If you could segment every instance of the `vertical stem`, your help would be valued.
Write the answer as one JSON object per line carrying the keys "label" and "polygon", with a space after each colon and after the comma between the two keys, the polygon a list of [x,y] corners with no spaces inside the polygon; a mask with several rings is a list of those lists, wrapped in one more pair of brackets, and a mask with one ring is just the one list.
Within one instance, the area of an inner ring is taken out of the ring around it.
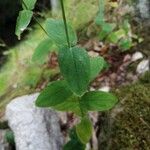
{"label": "vertical stem", "polygon": [[[47,36],[49,36],[44,28],[40,23],[36,17],[35,17],[33,13],[33,18],[44,32]],[[28,8],[24,1],[22,0],[22,2],[25,8],[28,10]]]}
{"label": "vertical stem", "polygon": [[69,49],[71,47],[70,42],[68,29],[67,24],[65,12],[63,0],[60,0],[60,1],[62,12],[63,19],[65,28],[66,36],[67,41]]}

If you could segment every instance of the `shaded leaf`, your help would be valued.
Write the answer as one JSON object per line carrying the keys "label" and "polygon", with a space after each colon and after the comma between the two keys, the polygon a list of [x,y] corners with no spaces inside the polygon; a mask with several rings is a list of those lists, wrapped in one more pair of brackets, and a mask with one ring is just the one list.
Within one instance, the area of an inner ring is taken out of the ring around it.
{"label": "shaded leaf", "polygon": [[49,51],[50,53],[53,49],[54,44],[53,43],[51,39],[47,39],[43,41],[37,46],[37,49],[36,47],[35,51],[32,57],[32,61],[36,62],[40,64],[43,64],[46,60],[47,56],[48,58]]}
{"label": "shaded leaf", "polygon": [[71,129],[71,130],[69,134],[71,140],[65,145],[64,144],[63,150],[85,150],[86,145],[80,142],[80,140],[79,140],[77,135],[76,132],[75,128]]}
{"label": "shaded leaf", "polygon": [[30,22],[33,14],[33,12],[29,10],[22,10],[24,11],[20,11],[19,14],[18,19],[17,17],[16,29],[15,33],[18,37],[19,40],[20,38],[20,36],[22,32],[26,29]]}
{"label": "shaded leaf", "polygon": [[93,80],[100,72],[103,68],[105,64],[105,62],[103,58],[104,57],[91,57],[90,60],[91,71],[90,80]]}
{"label": "shaded leaf", "polygon": [[36,101],[36,106],[43,107],[50,107],[55,106],[62,103],[72,96],[72,93],[67,86],[65,81],[55,81],[51,83],[41,92]]}
{"label": "shaded leaf", "polygon": [[87,87],[89,82],[90,74],[90,60],[88,55],[85,49],[76,47],[71,47],[73,48],[61,48],[59,52],[58,59],[61,72],[66,81],[67,81],[68,85],[72,91],[78,95],[82,95],[87,89]]}
{"label": "shaded leaf", "polygon": [[64,144],[63,150],[85,150],[86,147],[85,144],[81,143],[78,141],[74,140],[70,140],[65,146]]}
{"label": "shaded leaf", "polygon": [[59,111],[72,112],[73,112],[78,115],[81,116],[81,112],[79,103],[78,98],[78,97],[73,95],[73,96],[68,99],[64,102],[53,107],[55,109]]}
{"label": "shaded leaf", "polygon": [[117,99],[113,94],[105,92],[99,91],[93,91],[91,92],[87,92],[81,99],[82,108],[83,107],[86,109],[90,111],[105,111],[110,109],[117,103]]}
{"label": "shaded leaf", "polygon": [[89,142],[90,139],[92,135],[92,131],[93,127],[92,129],[92,124],[90,120],[88,119],[90,118],[85,117],[83,118],[82,118],[80,123],[76,126],[76,132],[78,137],[82,143],[87,144],[85,143]]}
{"label": "shaded leaf", "polygon": [[[62,20],[48,19],[46,21],[46,27],[45,29],[49,36],[59,47],[68,46],[66,35],[65,30],[64,22]],[[76,45],[77,41],[77,37],[75,32],[72,27],[68,24],[67,26],[68,26],[69,37],[71,45],[72,46]]]}
{"label": "shaded leaf", "polygon": [[23,9],[27,9],[30,10],[34,9],[35,5],[35,4],[37,0],[23,0],[22,5]]}

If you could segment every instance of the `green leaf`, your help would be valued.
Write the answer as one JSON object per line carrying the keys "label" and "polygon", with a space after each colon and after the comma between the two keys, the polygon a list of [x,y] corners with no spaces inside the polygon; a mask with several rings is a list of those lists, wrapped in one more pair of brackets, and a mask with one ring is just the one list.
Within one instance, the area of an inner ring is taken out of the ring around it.
{"label": "green leaf", "polygon": [[78,141],[74,140],[70,140],[63,148],[63,150],[85,150],[86,147],[85,144],[82,143]]}
{"label": "green leaf", "polygon": [[117,99],[113,94],[105,92],[99,91],[93,91],[91,92],[87,92],[81,99],[81,103],[82,107],[90,111],[105,111],[110,109],[117,103]]}
{"label": "green leaf", "polygon": [[116,26],[116,24],[112,23],[103,23],[102,26],[102,30],[99,35],[100,39],[101,40],[102,40],[108,36],[114,29]]}
{"label": "green leaf", "polygon": [[88,119],[90,118],[85,117],[84,118],[83,117],[81,121],[76,127],[76,132],[78,137],[82,143],[87,144],[85,143],[89,142],[90,139],[92,135],[92,131],[93,127],[92,129],[92,124],[90,120]]}
{"label": "green leaf", "polygon": [[[66,35],[65,30],[64,22],[61,20],[47,19],[46,22],[46,27],[45,29],[51,39],[60,47],[68,46]],[[71,46],[75,46],[77,42],[77,37],[75,32],[69,24],[67,25],[68,27],[69,37],[71,45]]]}
{"label": "green leaf", "polygon": [[36,62],[40,64],[41,64],[45,63],[46,59],[47,58],[48,58],[49,51],[50,52],[54,50],[54,48],[53,50],[54,45],[52,40],[51,39],[47,39],[43,41],[37,46],[37,49],[36,47],[35,51],[32,57],[32,61]]}
{"label": "green leaf", "polygon": [[33,10],[35,6],[35,4],[37,0],[23,0],[22,5],[23,9]]}
{"label": "green leaf", "polygon": [[132,47],[132,43],[131,39],[123,39],[119,42],[119,46],[124,50],[122,51],[125,51],[131,48]]}
{"label": "green leaf", "polygon": [[22,32],[26,29],[30,22],[33,14],[33,12],[29,10],[22,10],[24,11],[20,11],[19,14],[18,19],[17,17],[16,29],[15,33],[18,37],[19,40],[20,38],[20,36]]}
{"label": "green leaf", "polygon": [[116,44],[120,39],[126,36],[126,34],[124,30],[122,29],[119,30],[115,32],[112,32],[108,37],[107,39],[108,41]]}
{"label": "green leaf", "polygon": [[99,0],[99,10],[98,14],[95,19],[95,23],[98,25],[102,25],[103,24],[105,20],[105,15],[104,17],[105,11],[105,0]]}
{"label": "green leaf", "polygon": [[66,82],[64,81],[55,81],[51,83],[41,92],[36,101],[36,106],[43,107],[50,107],[55,106],[62,103],[72,96],[72,93],[67,86]]}
{"label": "green leaf", "polygon": [[53,108],[59,111],[72,112],[73,112],[78,115],[81,116],[81,112],[79,103],[78,98],[77,96],[73,95],[71,97],[62,103],[55,106]]}
{"label": "green leaf", "polygon": [[90,60],[88,55],[85,49],[76,47],[71,47],[73,48],[61,48],[59,52],[58,59],[61,72],[66,81],[67,81],[68,85],[72,91],[78,95],[82,95],[87,89],[87,87],[89,82],[90,74]]}
{"label": "green leaf", "polygon": [[90,60],[90,66],[91,70],[90,81],[94,79],[100,72],[103,68],[105,64],[105,62],[103,58],[104,57],[91,57]]}
{"label": "green leaf", "polygon": [[130,31],[131,33],[131,26],[128,20],[126,20],[128,19],[124,20],[123,24],[123,28],[127,35]]}
{"label": "green leaf", "polygon": [[71,130],[69,134],[70,139],[71,139],[68,143],[64,145],[63,150],[85,150],[86,145],[80,142],[80,141],[76,133],[76,129],[75,128],[71,129]]}

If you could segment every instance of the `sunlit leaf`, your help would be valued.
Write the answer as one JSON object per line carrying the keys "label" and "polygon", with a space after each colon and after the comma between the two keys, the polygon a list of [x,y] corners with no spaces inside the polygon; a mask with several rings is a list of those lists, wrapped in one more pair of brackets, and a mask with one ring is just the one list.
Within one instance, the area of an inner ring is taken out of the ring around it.
{"label": "sunlit leaf", "polygon": [[66,81],[67,81],[68,85],[72,91],[78,95],[82,95],[87,89],[88,83],[89,83],[90,75],[90,60],[88,55],[85,49],[76,47],[71,47],[73,48],[62,48],[60,49],[58,57],[60,69],[62,74]]}
{"label": "sunlit leaf", "polygon": [[[66,35],[65,30],[64,22],[62,20],[48,19],[46,21],[46,27],[45,29],[49,36],[59,47],[68,46]],[[68,24],[67,26],[68,26],[69,39],[70,39],[71,46],[72,46],[76,45],[77,41],[77,37],[75,32],[72,27]]]}
{"label": "sunlit leaf", "polygon": [[43,41],[37,46],[37,49],[36,47],[35,51],[32,57],[32,61],[36,62],[40,64],[42,64],[46,62],[46,58],[48,58],[49,51],[50,52],[54,50],[54,48],[53,50],[54,46],[53,41],[51,39],[47,39]]}
{"label": "sunlit leaf", "polygon": [[122,51],[125,51],[131,48],[132,47],[132,43],[131,39],[123,39],[119,42],[119,46],[124,50]]}
{"label": "sunlit leaf", "polygon": [[104,57],[91,57],[90,59],[91,73],[90,77],[90,81],[94,79],[100,72],[103,68],[105,64],[105,62],[103,58]]}
{"label": "sunlit leaf", "polygon": [[117,103],[117,99],[113,94],[105,92],[99,91],[91,91],[93,92],[88,92],[83,96],[81,100],[82,106],[83,107],[90,111],[105,111],[110,109]]}
{"label": "sunlit leaf", "polygon": [[63,81],[55,81],[51,83],[41,92],[36,101],[36,106],[43,107],[50,107],[55,106],[64,102],[72,96],[72,93],[67,86],[66,82],[62,80]]}
{"label": "sunlit leaf", "polygon": [[115,24],[111,23],[103,23],[101,26],[102,29],[99,35],[100,39],[101,40],[102,40],[108,36],[114,29],[116,26]]}
{"label": "sunlit leaf", "polygon": [[35,4],[37,0],[22,0],[23,2],[22,3],[22,7],[25,9],[31,10],[34,9],[35,5]]}
{"label": "sunlit leaf", "polygon": [[18,37],[20,40],[20,36],[22,32],[26,29],[30,22],[33,14],[33,12],[29,10],[22,10],[24,11],[20,11],[19,14],[18,19],[17,17],[16,29],[15,33]]}
{"label": "sunlit leaf", "polygon": [[82,143],[87,144],[85,143],[89,142],[90,139],[92,135],[92,124],[90,120],[88,119],[90,118],[85,117],[83,118],[82,118],[80,123],[76,126],[76,132],[78,137]]}

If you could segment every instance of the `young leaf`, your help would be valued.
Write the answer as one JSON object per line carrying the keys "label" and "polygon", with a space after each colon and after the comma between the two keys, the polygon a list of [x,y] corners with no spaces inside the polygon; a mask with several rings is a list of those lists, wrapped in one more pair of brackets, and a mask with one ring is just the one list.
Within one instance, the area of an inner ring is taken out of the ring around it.
{"label": "young leaf", "polygon": [[82,106],[83,107],[88,110],[91,111],[105,111],[111,109],[117,102],[117,98],[113,95],[110,93],[99,91],[91,91],[93,92],[88,92],[81,98],[81,102]]}
{"label": "young leaf", "polygon": [[119,45],[123,50],[124,51],[125,51],[131,48],[132,47],[132,43],[131,39],[122,39],[121,41],[120,39]]}
{"label": "young leaf", "polygon": [[22,5],[23,9],[33,10],[36,2],[38,0],[23,0]]}
{"label": "young leaf", "polygon": [[22,10],[24,11],[20,11],[19,14],[18,19],[17,17],[16,29],[15,33],[18,37],[19,40],[20,38],[20,36],[22,32],[26,29],[30,22],[33,14],[33,12],[29,10]]}
{"label": "young leaf", "polygon": [[90,60],[90,64],[91,72],[90,77],[90,81],[94,79],[99,73],[103,68],[105,63],[105,59],[104,61],[103,57],[91,57]]}
{"label": "young leaf", "polygon": [[36,106],[43,107],[50,107],[55,106],[62,103],[72,96],[72,93],[68,88],[65,81],[55,81],[50,84],[41,92],[36,101]]}
{"label": "young leaf", "polygon": [[[47,19],[46,22],[46,27],[45,29],[51,39],[60,47],[68,46],[66,35],[65,30],[64,22],[61,20]],[[68,26],[68,30],[70,42],[71,46],[72,46],[76,45],[77,41],[77,37],[75,32],[69,24],[66,26]]]}
{"label": "young leaf", "polygon": [[120,39],[126,36],[126,34],[124,30],[122,29],[119,30],[115,32],[113,32],[109,35],[107,40],[111,42],[116,44]]}
{"label": "young leaf", "polygon": [[87,144],[85,143],[89,142],[90,139],[92,135],[92,131],[93,127],[92,129],[92,124],[90,120],[88,119],[90,118],[85,117],[84,118],[83,117],[81,121],[76,127],[76,132],[78,137],[82,143]]}
{"label": "young leaf", "polygon": [[116,26],[116,24],[112,23],[103,23],[101,29],[102,27],[102,30],[99,35],[100,39],[101,40],[102,40],[108,36],[114,29]]}
{"label": "young leaf", "polygon": [[82,95],[86,90],[89,82],[90,74],[90,60],[88,55],[85,49],[76,47],[71,47],[73,48],[61,48],[59,52],[58,59],[61,72],[66,81],[67,81],[68,85],[72,91],[78,95]]}
{"label": "young leaf", "polygon": [[51,52],[53,49],[53,45],[54,47],[53,41],[51,39],[47,39],[43,41],[39,44],[35,50],[35,51],[32,57],[32,61],[36,62],[40,64],[43,64],[45,62],[49,52]]}

